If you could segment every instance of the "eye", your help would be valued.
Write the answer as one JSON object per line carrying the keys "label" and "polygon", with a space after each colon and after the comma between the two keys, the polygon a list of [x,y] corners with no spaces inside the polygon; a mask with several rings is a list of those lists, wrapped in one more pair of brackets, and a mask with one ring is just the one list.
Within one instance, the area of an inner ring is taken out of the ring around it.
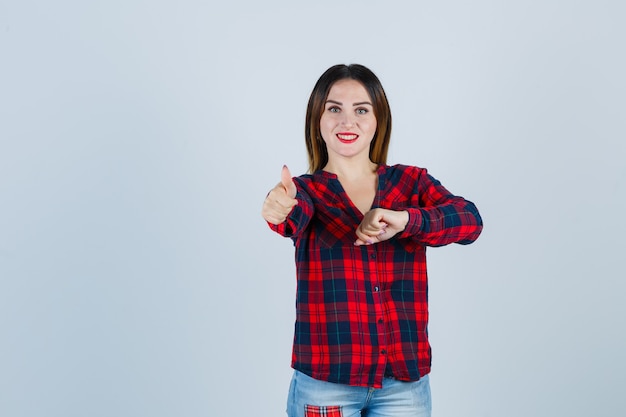
{"label": "eye", "polygon": [[368,109],[364,108],[357,108],[356,111],[357,114],[360,115],[364,115],[368,113],[369,111]]}
{"label": "eye", "polygon": [[340,112],[340,108],[336,106],[331,106],[333,107],[329,107],[327,110],[332,113],[338,113]]}

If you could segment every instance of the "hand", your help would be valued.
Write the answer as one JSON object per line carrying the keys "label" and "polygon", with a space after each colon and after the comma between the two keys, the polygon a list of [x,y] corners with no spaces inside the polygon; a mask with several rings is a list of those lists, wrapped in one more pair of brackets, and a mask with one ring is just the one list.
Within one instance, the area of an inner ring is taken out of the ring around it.
{"label": "hand", "polygon": [[297,193],[297,189],[290,172],[286,165],[284,165],[281,174],[281,182],[276,185],[268,194],[263,204],[262,213],[263,218],[268,222],[277,225],[282,224],[286,219],[293,208],[298,202],[295,198]]}
{"label": "hand", "polygon": [[366,213],[362,221],[356,231],[357,239],[354,244],[357,246],[378,243],[390,239],[397,234],[405,229],[409,219],[408,211],[399,211],[377,208]]}

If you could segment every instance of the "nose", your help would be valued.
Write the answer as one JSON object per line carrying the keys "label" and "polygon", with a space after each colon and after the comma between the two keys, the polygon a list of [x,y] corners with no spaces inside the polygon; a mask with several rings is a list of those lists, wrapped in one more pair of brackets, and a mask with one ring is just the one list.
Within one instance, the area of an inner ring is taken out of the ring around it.
{"label": "nose", "polygon": [[346,127],[351,127],[354,123],[354,116],[347,112],[343,114],[343,117],[341,121],[342,125]]}

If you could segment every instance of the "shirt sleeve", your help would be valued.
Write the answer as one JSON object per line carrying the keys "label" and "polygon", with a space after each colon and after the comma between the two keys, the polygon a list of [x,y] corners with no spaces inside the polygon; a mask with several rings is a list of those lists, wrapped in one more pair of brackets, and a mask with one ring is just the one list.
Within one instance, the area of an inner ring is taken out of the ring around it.
{"label": "shirt sleeve", "polygon": [[420,171],[415,191],[420,207],[410,207],[406,209],[409,214],[409,220],[404,230],[398,238],[409,238],[422,245],[429,246],[442,246],[452,243],[469,244],[475,241],[481,233],[483,225],[482,219],[474,203],[463,198],[452,194],[424,169]]}
{"label": "shirt sleeve", "polygon": [[299,203],[293,207],[285,222],[278,225],[273,224],[268,222],[269,227],[277,233],[284,237],[296,238],[306,229],[314,214],[314,204],[310,196],[306,191],[303,182],[297,177],[293,179],[297,189],[296,199]]}

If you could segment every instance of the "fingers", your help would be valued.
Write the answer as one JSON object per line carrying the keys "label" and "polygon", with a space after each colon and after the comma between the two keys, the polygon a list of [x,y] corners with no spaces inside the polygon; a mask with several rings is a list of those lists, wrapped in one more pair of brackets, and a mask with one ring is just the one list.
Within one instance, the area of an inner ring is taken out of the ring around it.
{"label": "fingers", "polygon": [[287,166],[284,165],[281,172],[281,183],[285,189],[288,196],[293,199],[296,197],[297,191],[296,185],[293,181],[291,174]]}
{"label": "fingers", "polygon": [[276,225],[283,223],[294,207],[298,203],[296,199],[289,197],[281,181],[274,189],[273,188],[267,196],[263,204],[262,214],[266,221]]}
{"label": "fingers", "polygon": [[388,225],[382,221],[377,227],[373,225],[361,223],[357,229],[356,234],[357,238],[354,244],[358,246],[363,245],[368,245],[380,242],[388,239],[390,236],[387,235],[387,229]]}
{"label": "fingers", "polygon": [[297,191],[296,186],[287,167],[284,165],[281,175],[281,182],[276,185],[268,194],[263,204],[262,213],[263,218],[270,223],[277,225],[284,222],[294,207],[298,202],[295,198]]}
{"label": "fingers", "polygon": [[396,211],[379,208],[371,210],[365,214],[363,219],[357,229],[356,234],[357,238],[354,244],[358,246],[378,243],[390,239],[404,229],[408,221],[408,212],[404,211]]}
{"label": "fingers", "polygon": [[357,232],[361,231],[360,232],[366,235],[373,236],[377,236],[383,234],[387,228],[387,224],[383,222],[378,222],[374,224],[370,223],[366,223],[362,222],[358,227]]}

